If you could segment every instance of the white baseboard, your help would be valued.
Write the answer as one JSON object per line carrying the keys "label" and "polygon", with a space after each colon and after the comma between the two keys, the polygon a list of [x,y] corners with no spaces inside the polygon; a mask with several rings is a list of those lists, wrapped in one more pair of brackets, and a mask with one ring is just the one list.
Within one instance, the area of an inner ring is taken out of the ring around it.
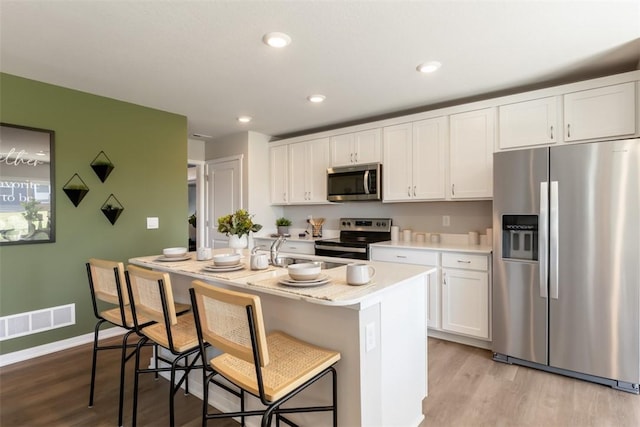
{"label": "white baseboard", "polygon": [[454,334],[447,333],[442,331],[432,329],[428,329],[428,336],[448,341],[451,341],[467,345],[485,349],[490,350],[492,345],[491,341],[487,341],[470,337]]}
{"label": "white baseboard", "polygon": [[[80,345],[93,342],[93,332],[83,335],[30,348],[6,354],[0,355],[0,367],[6,366],[12,364],[45,355],[60,351]],[[124,334],[126,330],[119,327],[115,327],[106,329],[100,331],[100,339],[113,337]]]}

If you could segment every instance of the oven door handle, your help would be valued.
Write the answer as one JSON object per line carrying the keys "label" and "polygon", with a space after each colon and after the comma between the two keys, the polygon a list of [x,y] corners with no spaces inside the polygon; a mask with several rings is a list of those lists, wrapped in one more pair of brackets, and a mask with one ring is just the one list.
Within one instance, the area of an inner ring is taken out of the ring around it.
{"label": "oven door handle", "polygon": [[320,245],[316,244],[314,249],[329,250],[327,251],[345,252],[366,253],[368,249],[364,248],[355,248],[343,246],[334,246]]}

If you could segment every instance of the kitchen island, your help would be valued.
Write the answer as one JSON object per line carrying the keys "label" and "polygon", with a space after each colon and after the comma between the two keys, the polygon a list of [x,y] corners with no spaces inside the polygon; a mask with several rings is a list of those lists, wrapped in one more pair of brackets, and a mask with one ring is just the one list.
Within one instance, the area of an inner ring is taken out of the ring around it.
{"label": "kitchen island", "polygon": [[[180,262],[160,262],[158,256],[131,258],[128,263],[170,273],[175,300],[189,303],[188,289],[192,280],[199,279],[217,286],[238,289],[261,296],[267,330],[281,330],[311,343],[340,351],[341,359],[336,366],[338,374],[338,425],[347,427],[364,426],[418,426],[423,419],[422,401],[427,395],[426,290],[432,267],[379,262],[370,262],[377,273],[369,284],[357,287],[346,285],[346,265],[321,271],[332,279],[330,284],[312,288],[288,287],[278,284],[279,278],[287,276],[287,269],[270,266],[267,270],[251,271],[248,267],[248,254],[243,260],[245,268],[239,271],[210,273],[202,269],[212,261],[195,261],[195,254],[191,254],[192,259]],[[329,379],[325,379],[296,397],[297,402],[329,403],[331,394]],[[237,400],[213,387],[209,404],[223,411],[237,409]],[[326,413],[292,415],[293,420],[301,425],[330,425],[330,416]],[[190,381],[190,392],[201,397],[201,374],[195,373]],[[250,398],[249,407],[260,408],[259,400]],[[257,418],[248,419],[249,425],[257,425]]]}

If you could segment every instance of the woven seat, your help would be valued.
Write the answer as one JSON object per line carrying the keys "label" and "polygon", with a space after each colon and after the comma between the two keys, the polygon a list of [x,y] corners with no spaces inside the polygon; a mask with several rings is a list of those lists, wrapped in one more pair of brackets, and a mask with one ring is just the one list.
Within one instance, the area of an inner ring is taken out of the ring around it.
{"label": "woven seat", "polygon": [[[131,265],[125,275],[134,323],[136,330],[142,337],[138,344],[138,349],[147,343],[151,342],[170,351],[176,357],[172,359],[165,358],[156,351],[156,362],[159,360],[171,365],[168,367],[140,368],[140,351],[136,355],[132,425],[136,426],[137,416],[139,374],[146,373],[170,372],[170,392],[169,396],[170,414],[169,426],[175,426],[174,396],[184,382],[185,394],[189,393],[188,373],[193,369],[203,369],[202,363],[198,365],[198,360],[203,360],[200,356],[200,348],[192,312],[177,317],[177,309],[174,302],[169,274],[145,269]],[[142,319],[148,319],[155,322],[149,325],[142,323]],[[180,380],[176,381],[176,374],[177,370],[183,373]]]}
{"label": "woven seat", "polygon": [[[266,335],[259,296],[219,288],[197,280],[192,283],[190,291],[194,315],[201,345],[209,344],[224,352],[209,361],[209,368],[204,377],[203,426],[208,419],[235,417],[241,417],[244,426],[244,416],[262,415],[262,427],[269,426],[274,413],[278,425],[281,420],[290,425],[295,425],[282,414],[290,413],[332,411],[333,425],[337,426],[337,380],[334,365],[340,360],[340,353],[310,344],[278,331]],[[209,383],[222,385],[214,379],[217,373],[240,388],[242,392],[246,391],[259,398],[266,408],[262,410],[244,411],[244,404],[238,412],[219,414],[207,413]],[[296,408],[280,406],[327,374],[331,374],[333,382],[332,405]]]}

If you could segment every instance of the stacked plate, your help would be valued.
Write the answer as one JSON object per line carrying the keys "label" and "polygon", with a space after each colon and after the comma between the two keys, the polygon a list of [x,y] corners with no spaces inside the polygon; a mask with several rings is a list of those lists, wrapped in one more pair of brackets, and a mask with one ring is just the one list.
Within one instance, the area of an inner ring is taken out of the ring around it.
{"label": "stacked plate", "polygon": [[279,283],[286,286],[301,287],[310,287],[323,285],[328,284],[331,280],[329,276],[325,274],[322,274],[311,280],[296,280],[290,277],[285,277],[280,279]]}
{"label": "stacked plate", "polygon": [[186,247],[173,247],[171,248],[167,248],[163,249],[163,256],[159,257],[156,261],[169,262],[183,261],[191,259]]}
{"label": "stacked plate", "polygon": [[244,264],[240,262],[241,256],[238,254],[232,253],[234,254],[217,254],[213,256],[213,265],[209,265],[202,268],[208,272],[227,272],[236,271],[240,270],[244,268]]}

